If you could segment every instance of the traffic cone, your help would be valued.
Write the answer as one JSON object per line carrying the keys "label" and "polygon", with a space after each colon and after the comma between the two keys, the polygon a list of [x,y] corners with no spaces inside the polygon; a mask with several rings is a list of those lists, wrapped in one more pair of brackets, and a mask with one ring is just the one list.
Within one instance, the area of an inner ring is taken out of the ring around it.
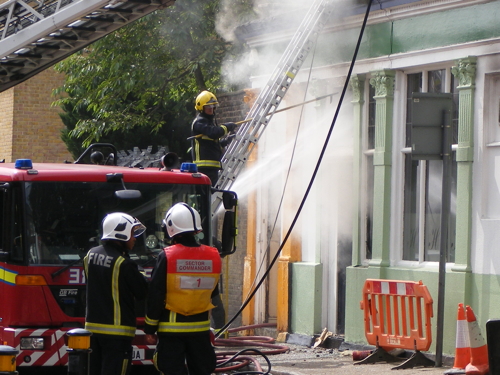
{"label": "traffic cone", "polygon": [[470,306],[466,306],[466,314],[469,332],[470,352],[471,352],[470,363],[466,366],[465,371],[467,375],[485,375],[489,373],[488,351],[485,339],[481,334],[479,325],[478,324],[474,312]]}
{"label": "traffic cone", "polygon": [[457,317],[456,338],[456,345],[454,364],[452,368],[444,372],[444,374],[465,374],[465,370],[466,366],[470,363],[470,349],[469,338],[468,325],[465,310],[463,304],[459,302],[458,307]]}

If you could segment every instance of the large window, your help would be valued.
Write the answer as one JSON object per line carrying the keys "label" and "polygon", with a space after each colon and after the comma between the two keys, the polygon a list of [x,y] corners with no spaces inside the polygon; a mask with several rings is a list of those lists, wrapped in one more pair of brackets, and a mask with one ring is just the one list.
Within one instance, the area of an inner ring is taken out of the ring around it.
{"label": "large window", "polygon": [[[458,92],[449,68],[445,69],[424,71],[407,75],[406,108],[406,146],[403,150],[404,156],[404,201],[403,260],[416,261],[439,261],[441,234],[441,206],[443,173],[442,168],[443,164],[441,160],[413,160],[411,156],[411,103],[413,93],[421,92],[440,93],[453,93],[455,104],[455,110],[452,117],[453,131],[453,144],[457,143],[458,135],[457,125],[458,121]],[[447,262],[454,262],[455,251],[456,195],[456,169],[455,152],[453,158],[451,177],[451,202],[448,233],[448,245]]]}

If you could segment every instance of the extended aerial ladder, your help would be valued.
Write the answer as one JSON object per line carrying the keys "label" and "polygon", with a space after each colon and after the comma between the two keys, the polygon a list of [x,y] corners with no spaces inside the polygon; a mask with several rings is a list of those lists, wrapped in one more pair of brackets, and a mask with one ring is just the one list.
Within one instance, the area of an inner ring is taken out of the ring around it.
{"label": "extended aerial ladder", "polygon": [[174,4],[176,0],[8,0],[0,5],[0,92],[14,86],[35,75],[106,35],[158,9],[167,7]]}
{"label": "extended aerial ladder", "polygon": [[[268,83],[262,89],[251,109],[237,131],[235,139],[229,145],[221,160],[223,169],[215,186],[216,189],[229,190],[239,174],[241,173],[248,158],[267,126],[300,69],[309,52],[315,45],[318,34],[323,27],[329,12],[331,0],[315,0],[304,18],[270,77]],[[222,202],[222,193],[217,193],[212,195],[212,215],[216,212]]]}

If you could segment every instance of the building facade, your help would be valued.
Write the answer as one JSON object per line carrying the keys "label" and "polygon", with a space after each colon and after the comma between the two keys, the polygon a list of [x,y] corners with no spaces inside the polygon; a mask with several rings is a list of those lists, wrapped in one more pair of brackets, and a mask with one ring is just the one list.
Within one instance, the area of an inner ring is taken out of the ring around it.
{"label": "building facade", "polygon": [[[439,159],[420,160],[412,154],[412,99],[416,93],[447,94],[454,105],[450,120],[452,128],[452,158],[449,182],[450,215],[448,221],[444,295],[443,353],[454,354],[457,304],[463,303],[472,307],[483,330],[487,320],[497,318],[500,305],[500,269],[496,255],[500,231],[499,168],[496,163],[500,150],[500,23],[500,1],[476,0],[381,0],[373,4],[344,100],[336,113],[367,5],[360,2],[331,15],[331,22],[327,24],[280,107],[291,106],[329,93],[331,97],[275,115],[259,145],[257,162],[267,160],[253,177],[257,187],[254,204],[256,209],[255,230],[256,266],[266,263],[279,248],[306,192],[316,161],[321,164],[289,240],[281,250],[274,277],[253,307],[257,322],[276,320],[280,331],[317,335],[325,326],[332,332],[345,334],[346,342],[366,343],[360,300],[365,279],[421,281],[427,286],[434,301],[434,316],[432,320],[433,352],[435,348],[440,253],[443,164]],[[260,33],[247,25],[244,35],[260,66],[270,65],[280,52],[265,53],[271,49],[282,50],[292,32],[273,29]],[[253,86],[259,88],[267,77],[264,73],[253,75]],[[332,118],[336,119],[330,138]]]}

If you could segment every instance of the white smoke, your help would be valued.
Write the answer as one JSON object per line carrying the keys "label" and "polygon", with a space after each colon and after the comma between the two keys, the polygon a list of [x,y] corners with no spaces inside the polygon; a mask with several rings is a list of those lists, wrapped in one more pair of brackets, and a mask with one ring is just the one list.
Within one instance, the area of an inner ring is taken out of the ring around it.
{"label": "white smoke", "polygon": [[[282,179],[288,168],[292,168],[292,173],[294,201],[299,203],[318,157],[334,115],[338,100],[338,94],[333,102],[326,99],[276,115],[272,119],[258,145],[258,162],[238,178],[233,188],[241,197],[260,186],[269,186],[275,189],[283,188],[276,178]],[[235,30],[240,27],[250,34],[254,33],[263,40],[252,43],[259,48],[251,47],[241,56],[227,60],[223,66],[223,75],[230,83],[239,85],[250,81],[258,87],[267,80],[269,75],[281,57],[289,41],[307,13],[310,4],[299,0],[287,1],[285,7],[282,0],[255,0],[252,11],[242,18],[237,16],[240,11],[233,0],[223,0],[217,22],[217,32],[229,41],[234,41],[236,37]],[[346,71],[342,72],[335,82],[324,80],[314,61],[323,61],[320,56],[324,51],[320,48],[311,52],[302,69],[286,95],[279,109],[323,95],[341,91]],[[345,116],[340,117],[330,140],[329,150],[325,155],[323,163],[328,166],[329,176],[333,170],[340,175],[351,175],[351,166],[346,164],[346,153],[352,152],[352,137],[351,120],[342,120]],[[297,143],[295,141],[294,129],[298,129],[300,124],[300,130]],[[289,166],[294,146],[293,165]],[[336,46],[330,45],[329,53]],[[341,158],[341,165],[334,163]],[[272,147],[265,146],[271,141]],[[266,38],[272,43],[265,43]],[[273,48],[278,43],[279,49]],[[281,26],[286,24],[286,30]],[[342,4],[350,3],[345,0]],[[336,185],[333,180],[332,188]],[[346,189],[352,191],[351,186]]]}

